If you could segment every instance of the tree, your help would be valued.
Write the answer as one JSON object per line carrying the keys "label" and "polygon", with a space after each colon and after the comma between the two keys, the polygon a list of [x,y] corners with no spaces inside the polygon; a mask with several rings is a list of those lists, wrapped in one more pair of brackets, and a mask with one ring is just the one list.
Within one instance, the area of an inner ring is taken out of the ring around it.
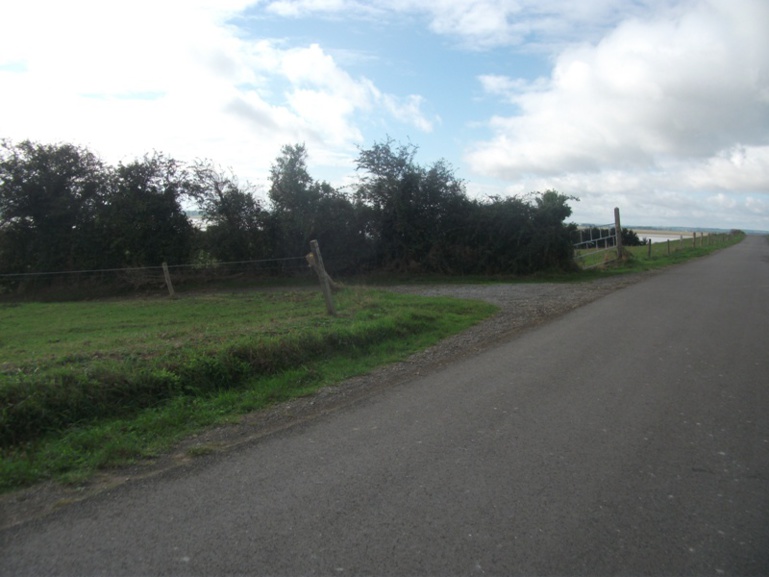
{"label": "tree", "polygon": [[271,235],[275,248],[275,256],[292,257],[307,254],[311,240],[318,240],[324,255],[324,263],[329,270],[348,270],[355,267],[366,254],[366,237],[357,206],[346,195],[324,181],[315,181],[308,172],[306,147],[302,144],[284,146],[271,168],[271,184],[269,195],[272,207],[271,218]]}
{"label": "tree", "polygon": [[365,224],[358,206],[353,203],[348,196],[325,182],[315,183],[318,195],[314,212],[315,216],[311,233],[312,239],[318,240],[324,256],[324,264],[329,271],[349,272],[357,269],[366,262],[370,254],[370,246],[365,233]]}
{"label": "tree", "polygon": [[25,141],[15,145],[6,140],[0,143],[0,231],[2,235],[0,246],[0,269],[7,272],[46,271],[70,270],[96,265],[99,259],[94,246],[96,215],[107,191],[108,173],[100,159],[86,149],[68,144],[46,145]]}
{"label": "tree", "polygon": [[397,145],[389,140],[383,143],[377,143],[368,150],[361,150],[357,162],[357,169],[363,173],[357,192],[358,202],[369,208],[370,220],[366,230],[377,245],[377,258],[381,265],[398,270],[446,270],[451,267],[448,246],[454,242],[453,237],[461,226],[462,214],[468,203],[462,181],[456,178],[451,167],[445,161],[438,161],[428,168],[421,167],[414,162],[416,147],[409,145]]}
{"label": "tree", "polygon": [[571,200],[579,200],[575,197],[561,194],[554,190],[548,190],[543,193],[537,193],[535,200],[535,210],[533,214],[533,222],[535,229],[534,241],[531,248],[532,267],[539,270],[553,268],[565,269],[574,268],[572,235],[576,228],[575,224],[565,225],[563,221],[571,215],[572,209],[567,203]]}
{"label": "tree", "polygon": [[304,144],[282,146],[280,155],[273,164],[270,171],[271,186],[269,192],[269,197],[273,209],[272,213],[273,219],[272,234],[277,256],[297,256],[308,252],[309,242],[316,233],[318,210],[318,203],[325,188],[314,182],[307,170],[307,152]]}
{"label": "tree", "polygon": [[267,216],[259,202],[255,199],[251,185],[241,185],[234,175],[225,173],[209,161],[198,161],[193,167],[193,181],[192,194],[202,213],[206,227],[202,234],[206,251],[219,261],[238,261],[263,258],[267,255],[264,220]]}
{"label": "tree", "polygon": [[[529,199],[493,197],[485,201],[469,200],[451,165],[441,160],[424,168],[415,162],[416,146],[398,145],[389,139],[359,152],[357,163],[360,179],[352,196],[310,176],[307,166],[307,151],[304,145],[285,145],[270,169],[270,211],[264,209],[253,195],[251,187],[207,161],[196,162],[190,169],[159,153],[108,169],[90,151],[69,145],[46,146],[25,142],[15,145],[3,140],[0,150],[0,271],[12,272],[156,266],[166,259],[170,264],[191,262],[193,243],[219,261],[251,260],[256,258],[299,257],[306,254],[311,239],[320,241],[328,269],[348,272],[364,269],[450,273],[525,274],[548,268],[567,268],[571,265],[573,225],[563,223],[572,214],[568,202],[575,199],[551,190],[533,194]],[[198,232],[187,219],[181,203],[194,199],[203,215],[206,227]]]}
{"label": "tree", "polygon": [[191,252],[193,229],[181,205],[182,198],[193,194],[193,185],[188,175],[178,162],[159,153],[155,153],[127,164],[120,163],[113,173],[109,201],[104,207],[101,217],[104,248],[114,266],[157,266],[165,260],[170,263],[183,263],[188,261]]}

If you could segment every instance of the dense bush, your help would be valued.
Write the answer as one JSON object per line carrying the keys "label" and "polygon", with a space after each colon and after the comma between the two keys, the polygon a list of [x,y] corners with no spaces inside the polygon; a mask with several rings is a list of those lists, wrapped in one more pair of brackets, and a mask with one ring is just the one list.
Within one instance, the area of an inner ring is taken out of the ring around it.
{"label": "dense bush", "polygon": [[[302,257],[312,239],[319,240],[329,271],[348,274],[377,271],[459,274],[524,274],[552,268],[565,269],[572,267],[572,225],[563,224],[572,212],[567,202],[573,199],[551,190],[524,198],[492,197],[485,200],[470,200],[461,181],[443,160],[424,168],[415,162],[417,147],[396,145],[389,140],[360,151],[357,163],[360,179],[352,192],[346,193],[311,178],[306,166],[307,152],[304,145],[285,146],[272,167],[268,207],[253,195],[252,187],[204,160],[187,166],[158,153],[115,167],[108,166],[90,151],[67,144],[0,143],[0,274],[7,291],[15,289],[20,281],[8,274],[156,267],[162,264],[217,263]],[[197,206],[205,226],[193,227],[184,207]]]}

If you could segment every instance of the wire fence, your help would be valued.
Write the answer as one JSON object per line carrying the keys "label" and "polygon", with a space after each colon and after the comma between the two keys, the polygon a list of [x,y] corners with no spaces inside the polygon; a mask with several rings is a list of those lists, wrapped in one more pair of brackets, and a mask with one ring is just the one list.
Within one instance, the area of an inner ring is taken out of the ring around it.
{"label": "wire fence", "polygon": [[[152,266],[52,271],[36,271],[0,274],[0,296],[54,296],[64,298],[95,296],[136,292],[153,292],[164,289],[167,285],[163,265]],[[312,279],[312,272],[308,267],[305,256],[224,262],[206,261],[165,265],[173,279],[174,286],[179,288],[202,286],[214,283],[233,284],[266,281],[279,277],[289,277],[306,276]]]}

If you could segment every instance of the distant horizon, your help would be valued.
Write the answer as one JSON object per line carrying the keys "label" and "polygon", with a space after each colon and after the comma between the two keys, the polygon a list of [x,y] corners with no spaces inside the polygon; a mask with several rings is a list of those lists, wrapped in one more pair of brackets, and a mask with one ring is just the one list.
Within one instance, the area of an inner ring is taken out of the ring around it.
{"label": "distant horizon", "polygon": [[728,233],[734,230],[738,230],[747,234],[769,234],[769,231],[762,230],[730,228],[710,227],[694,227],[665,226],[663,227],[642,225],[644,226],[629,226],[625,227],[623,224],[623,228],[630,228],[635,231],[650,232],[658,231],[661,232],[695,232],[718,233]]}
{"label": "distant horizon", "polygon": [[[677,226],[670,226],[666,225],[662,226],[648,225],[626,225],[622,222],[622,228],[626,228],[635,231],[650,232],[654,231],[665,232],[708,232],[727,233],[733,230],[739,230],[747,234],[765,234],[769,235],[769,230],[764,230],[712,227],[699,227]],[[606,224],[602,225],[597,225],[590,223],[574,223],[578,226],[606,226]],[[608,225],[614,227],[613,222]]]}

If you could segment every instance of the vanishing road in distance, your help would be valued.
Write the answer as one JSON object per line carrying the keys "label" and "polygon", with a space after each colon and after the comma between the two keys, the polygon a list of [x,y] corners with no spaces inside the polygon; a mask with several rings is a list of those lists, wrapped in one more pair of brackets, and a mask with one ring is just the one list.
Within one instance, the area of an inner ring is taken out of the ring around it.
{"label": "vanishing road in distance", "polygon": [[657,274],[490,348],[339,410],[225,454],[211,457],[153,479],[133,482],[0,534],[0,575],[620,575],[769,575],[769,243],[762,237],[749,237],[739,245]]}

